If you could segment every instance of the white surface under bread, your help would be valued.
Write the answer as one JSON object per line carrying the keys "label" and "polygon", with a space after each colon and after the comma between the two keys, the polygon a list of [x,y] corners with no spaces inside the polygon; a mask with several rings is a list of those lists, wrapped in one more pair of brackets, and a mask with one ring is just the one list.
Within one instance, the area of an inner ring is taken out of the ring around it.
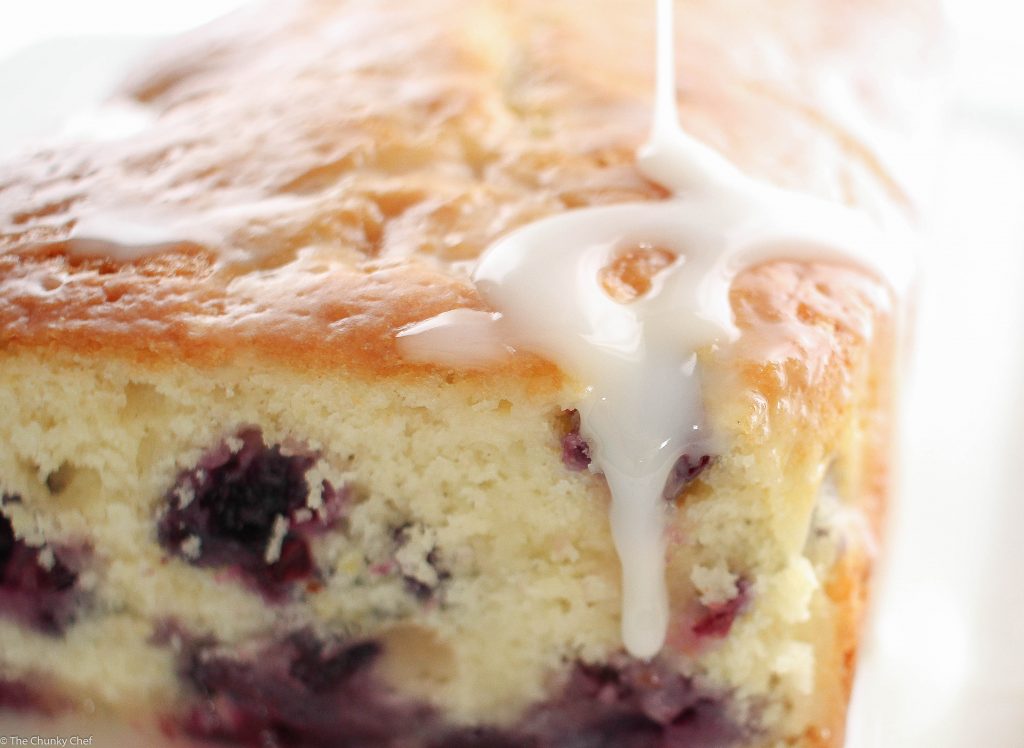
{"label": "white surface under bread", "polygon": [[[997,0],[950,0],[951,19],[962,33],[958,72],[931,227],[935,240],[923,262],[923,281],[919,303],[914,374],[905,391],[908,402],[902,497],[895,507],[888,551],[888,572],[876,598],[875,623],[858,683],[848,748],[964,748],[977,745],[1014,748],[1024,733],[1024,595],[1016,575],[1024,568],[1024,546],[1017,537],[1024,522],[1017,475],[1024,442],[1024,405],[1018,384],[1024,380],[1024,349],[1019,332],[1024,321],[1024,213],[1024,56],[1016,39],[1024,12]],[[237,0],[180,1],[165,7],[112,0],[43,0],[16,11],[5,10],[0,37],[0,101],[6,102],[0,122],[0,154],[29,138],[60,130],[71,114],[99,98],[117,72],[147,45],[143,35],[182,29],[237,4]],[[29,724],[0,724],[0,735],[28,733]],[[58,45],[44,42],[45,38],[101,34]]]}

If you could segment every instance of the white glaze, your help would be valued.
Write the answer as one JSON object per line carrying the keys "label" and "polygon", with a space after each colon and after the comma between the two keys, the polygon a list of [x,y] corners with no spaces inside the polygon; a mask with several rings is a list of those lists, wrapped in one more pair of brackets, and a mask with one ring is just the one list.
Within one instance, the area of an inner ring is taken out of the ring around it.
{"label": "white glaze", "polygon": [[180,245],[195,236],[195,222],[188,222],[185,218],[151,209],[94,210],[85,213],[77,220],[67,244],[68,254],[82,256],[103,256],[124,262],[137,260]]}
{"label": "white glaze", "polygon": [[493,326],[499,314],[460,308],[443,313],[416,325],[414,333],[400,335],[403,358],[412,361],[432,362],[441,359],[456,367],[470,367],[484,365],[512,353],[512,349],[494,334]]}
{"label": "white glaze", "polygon": [[61,135],[68,140],[101,142],[117,140],[131,137],[143,132],[153,125],[157,119],[157,112],[152,108],[128,99],[111,99],[94,108],[78,113],[67,122],[62,131]]}
{"label": "white glaze", "polygon": [[225,200],[224,205],[205,207],[201,210],[188,206],[160,205],[119,205],[115,207],[100,203],[82,206],[66,246],[70,255],[107,257],[123,262],[137,261],[184,245],[195,245],[217,252],[219,261],[224,265],[241,264],[259,260],[259,254],[234,247],[231,234],[236,227],[256,218],[294,209],[297,201],[288,197],[264,198],[240,191],[234,195],[234,201]]}
{"label": "white glaze", "polygon": [[[612,495],[611,526],[622,569],[622,634],[625,647],[636,657],[651,658],[662,648],[668,627],[664,527],[669,507],[661,495],[670,472],[680,455],[704,452],[697,350],[736,338],[728,295],[738,272],[764,261],[780,259],[835,262],[868,268],[899,289],[910,279],[907,253],[885,241],[866,217],[832,203],[752,180],[715,151],[683,133],[677,117],[671,0],[658,0],[658,82],[652,135],[637,157],[642,173],[673,191],[672,200],[581,209],[538,221],[499,240],[482,255],[473,277],[481,296],[498,314],[467,312],[435,318],[401,332],[400,344],[412,357],[459,365],[467,360],[455,341],[461,337],[499,356],[510,346],[546,356],[586,386],[580,403],[581,430],[593,449],[591,469],[605,474]],[[666,249],[678,255],[674,263],[658,275],[647,295],[627,304],[606,294],[597,276],[621,250],[642,245]]]}

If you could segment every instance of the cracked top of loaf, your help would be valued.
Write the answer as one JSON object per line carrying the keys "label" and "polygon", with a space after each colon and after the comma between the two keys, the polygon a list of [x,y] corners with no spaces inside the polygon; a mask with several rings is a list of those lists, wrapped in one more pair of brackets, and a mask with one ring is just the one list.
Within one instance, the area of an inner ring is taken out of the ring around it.
{"label": "cracked top of loaf", "polygon": [[[244,351],[298,365],[394,373],[407,367],[394,348],[395,331],[455,306],[483,307],[468,279],[467,265],[498,236],[535,219],[581,206],[666,198],[664,190],[644,179],[634,166],[634,152],[648,132],[653,84],[653,6],[640,0],[424,0],[302,1],[256,6],[174,42],[134,72],[92,122],[96,137],[56,143],[0,165],[0,347],[115,351],[131,357],[217,361]],[[912,114],[906,87],[927,65],[931,4],[912,1],[688,0],[679,6],[679,110],[684,127],[757,177],[878,213],[910,211],[906,188],[888,159],[908,143],[899,139]],[[779,263],[745,273],[732,291],[740,328],[827,317],[833,330],[862,329],[868,309],[880,303],[879,284],[850,270]],[[520,354],[512,367],[553,376],[553,366]],[[127,116],[134,132],[114,138]]]}

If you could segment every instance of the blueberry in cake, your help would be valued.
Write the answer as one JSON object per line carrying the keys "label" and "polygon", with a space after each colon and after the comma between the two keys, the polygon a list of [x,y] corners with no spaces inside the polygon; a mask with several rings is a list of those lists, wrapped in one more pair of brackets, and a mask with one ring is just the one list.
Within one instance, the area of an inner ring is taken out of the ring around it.
{"label": "blueberry in cake", "polygon": [[[490,321],[516,318],[493,274],[496,242],[580,211],[696,203],[699,198],[640,168],[636,155],[650,128],[655,28],[653,7],[628,0],[295,2],[258,5],[170,44],[124,83],[116,99],[143,123],[134,135],[57,143],[0,165],[0,706],[8,714],[94,713],[114,723],[154,726],[179,745],[456,747],[841,746],[862,616],[888,488],[898,290],[872,267],[783,249],[736,272],[722,292],[731,333],[694,348],[679,386],[694,394],[700,435],[662,467],[652,512],[662,530],[636,552],[661,564],[654,583],[630,604],[630,534],[617,532],[615,477],[588,379],[542,346],[491,335]],[[904,99],[908,83],[928,77],[936,14],[925,1],[819,2],[679,2],[676,106],[686,131],[752,180],[889,224],[913,214],[906,187],[885,149],[915,132]],[[670,242],[640,241],[593,268],[586,282],[618,309],[642,310],[687,269]],[[536,284],[576,293],[551,248]],[[458,318],[453,335],[410,348],[410,331]],[[634,417],[641,434],[657,407]]]}

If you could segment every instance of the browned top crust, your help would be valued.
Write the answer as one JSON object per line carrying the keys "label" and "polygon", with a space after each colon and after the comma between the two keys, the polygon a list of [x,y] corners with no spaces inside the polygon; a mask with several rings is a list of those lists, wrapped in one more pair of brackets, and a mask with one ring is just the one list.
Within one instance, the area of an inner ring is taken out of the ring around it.
{"label": "browned top crust", "polygon": [[[298,0],[255,7],[172,43],[122,87],[121,95],[153,117],[150,127],[119,141],[63,143],[0,167],[0,348],[49,347],[214,362],[248,351],[283,363],[393,373],[404,366],[393,347],[395,330],[450,308],[482,305],[457,262],[474,258],[496,237],[533,219],[580,206],[665,197],[634,168],[633,151],[646,135],[653,84],[653,4],[645,0]],[[871,210],[909,205],[905,187],[885,155],[913,128],[912,84],[927,74],[936,18],[928,0],[688,0],[679,3],[680,111],[685,127],[755,175]],[[148,227],[163,237],[161,249],[125,262],[68,242],[96,217]],[[767,282],[744,284],[776,318],[792,307],[795,267]],[[544,363],[520,356],[518,366],[551,373]]]}

